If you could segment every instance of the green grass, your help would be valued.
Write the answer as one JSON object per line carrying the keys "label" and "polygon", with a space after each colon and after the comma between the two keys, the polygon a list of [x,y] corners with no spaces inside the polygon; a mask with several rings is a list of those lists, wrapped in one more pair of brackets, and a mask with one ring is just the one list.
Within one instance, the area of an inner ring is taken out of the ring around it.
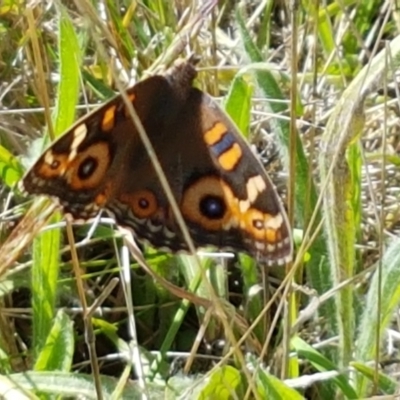
{"label": "green grass", "polygon": [[[0,2],[0,292],[1,296],[0,341],[0,398],[9,390],[45,398],[85,395],[90,398],[138,398],[143,391],[148,398],[239,399],[306,399],[363,398],[374,395],[392,395],[397,391],[394,369],[388,367],[396,361],[398,349],[388,345],[391,332],[400,330],[395,316],[400,302],[398,157],[400,133],[398,126],[398,90],[390,93],[400,58],[398,11],[384,9],[380,1],[328,2],[327,7],[303,0],[295,15],[273,2],[219,1],[200,12],[192,1],[104,2],[89,1],[30,4],[15,0]],[[15,184],[53,138],[63,133],[79,117],[120,90],[152,74],[163,73],[177,58],[187,58],[191,51],[201,56],[197,86],[216,97],[249,141],[254,144],[286,202],[295,224],[296,254],[292,269],[264,268],[240,253],[233,259],[169,254],[144,246],[144,256],[127,259],[120,233],[104,219],[94,230],[92,224],[74,225],[55,212],[51,201],[24,197]]]}

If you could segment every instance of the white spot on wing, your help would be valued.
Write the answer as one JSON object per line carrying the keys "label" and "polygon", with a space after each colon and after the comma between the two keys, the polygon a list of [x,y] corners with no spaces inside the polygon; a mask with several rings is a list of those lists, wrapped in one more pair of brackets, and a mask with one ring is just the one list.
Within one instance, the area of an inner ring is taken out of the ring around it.
{"label": "white spot on wing", "polygon": [[283,222],[283,218],[281,212],[274,217],[269,219],[265,222],[265,227],[267,228],[271,228],[275,230],[277,230],[282,226]]}
{"label": "white spot on wing", "polygon": [[266,189],[266,185],[264,180],[261,175],[258,175],[251,178],[247,181],[246,185],[248,200],[251,204],[252,203],[257,199],[258,195]]}
{"label": "white spot on wing", "polygon": [[240,201],[239,202],[239,208],[241,213],[245,213],[250,207],[250,205],[251,205],[249,200],[242,200]]}
{"label": "white spot on wing", "polygon": [[54,162],[54,158],[53,154],[51,150],[49,150],[45,153],[44,158],[45,162],[49,165],[50,165]]}
{"label": "white spot on wing", "polygon": [[154,223],[150,220],[147,220],[147,221],[146,225],[150,232],[155,233],[160,231],[163,227],[161,224],[152,224]]}
{"label": "white spot on wing", "polygon": [[257,250],[262,251],[266,250],[265,249],[265,243],[261,242],[257,242],[259,241],[255,242],[255,246]]}
{"label": "white spot on wing", "polygon": [[85,138],[87,134],[87,127],[85,123],[82,123],[76,127],[73,133],[74,137],[74,138],[71,145],[70,153],[68,157],[68,161],[72,160],[76,157],[77,153],[77,149],[82,142]]}
{"label": "white spot on wing", "polygon": [[267,251],[270,252],[274,252],[276,250],[276,246],[271,244],[268,244],[267,247]]}
{"label": "white spot on wing", "polygon": [[174,238],[176,236],[175,232],[174,232],[170,230],[166,227],[164,226],[163,232],[166,237],[170,239]]}

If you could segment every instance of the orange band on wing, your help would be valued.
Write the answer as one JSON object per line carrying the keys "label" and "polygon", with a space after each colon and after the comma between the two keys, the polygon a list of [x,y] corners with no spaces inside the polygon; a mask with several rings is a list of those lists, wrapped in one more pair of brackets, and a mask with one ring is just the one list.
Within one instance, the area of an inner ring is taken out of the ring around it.
{"label": "orange band on wing", "polygon": [[102,118],[101,126],[102,130],[106,132],[112,130],[115,124],[115,115],[116,107],[115,105],[108,108],[107,108],[103,115],[103,120]]}
{"label": "orange band on wing", "polygon": [[214,125],[214,127],[206,132],[205,131],[204,138],[205,142],[210,146],[211,146],[220,141],[224,135],[227,131],[226,127],[223,123],[219,122]]}
{"label": "orange band on wing", "polygon": [[226,171],[232,171],[236,166],[240,160],[242,156],[242,151],[240,147],[237,143],[234,143],[232,147],[231,147],[223,153],[218,157],[218,161],[221,167]]}

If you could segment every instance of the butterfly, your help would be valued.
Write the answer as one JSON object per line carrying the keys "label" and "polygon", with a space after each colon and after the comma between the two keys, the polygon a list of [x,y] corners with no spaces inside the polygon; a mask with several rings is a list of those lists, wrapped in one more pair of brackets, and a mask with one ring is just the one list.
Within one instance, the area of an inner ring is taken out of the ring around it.
{"label": "butterfly", "polygon": [[[274,187],[262,166],[234,124],[209,95],[192,86],[197,74],[193,59],[177,64],[164,75],[155,75],[138,83],[125,92],[133,106],[153,147],[196,247],[210,246],[247,253],[266,265],[281,265],[289,261],[292,255],[292,239],[286,213]],[[95,217],[102,208],[108,211],[119,225],[130,229],[138,238],[146,241],[155,247],[176,252],[189,250],[151,160],[121,94],[77,122],[44,152],[22,180],[22,188],[29,193],[56,197],[65,212],[80,220]]]}

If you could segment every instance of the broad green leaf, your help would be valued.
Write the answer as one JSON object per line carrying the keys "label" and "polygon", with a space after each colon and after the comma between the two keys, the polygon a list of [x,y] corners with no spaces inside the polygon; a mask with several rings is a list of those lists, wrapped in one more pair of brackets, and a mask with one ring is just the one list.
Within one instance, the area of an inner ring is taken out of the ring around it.
{"label": "broad green leaf", "polygon": [[57,92],[57,99],[54,114],[54,128],[57,136],[61,134],[72,125],[75,119],[76,113],[76,105],[79,93],[80,74],[81,52],[78,40],[74,28],[70,19],[63,11],[60,13],[59,28],[59,42],[60,80]]}
{"label": "broad green leaf", "polygon": [[[385,394],[393,394],[397,393],[398,387],[398,383],[396,380],[381,372],[378,372],[378,387],[379,391]],[[351,366],[361,373],[366,378],[371,381],[372,385],[375,380],[375,369],[371,367],[361,363],[357,362],[351,362]]]}
{"label": "broad green leaf", "polygon": [[[34,240],[33,245],[32,286],[33,327],[34,348],[38,355],[47,338],[53,322],[55,307],[59,262],[60,230],[57,228],[40,233]],[[59,214],[57,213],[52,218],[50,223],[55,223],[59,221]]]}
{"label": "broad green leaf", "polygon": [[251,103],[253,91],[253,87],[247,83],[245,79],[241,75],[236,75],[230,87],[227,97],[226,97],[224,106],[225,110],[230,116],[235,123],[239,130],[245,137],[249,137],[249,131],[251,116]]}
{"label": "broad green leaf", "polygon": [[283,382],[276,377],[267,373],[260,369],[259,368],[257,375],[257,386],[258,390],[263,399],[276,400],[301,400],[305,399],[301,394],[294,389],[290,388]]}
{"label": "broad green leaf", "polygon": [[[57,227],[40,234],[35,240],[33,246],[32,287],[33,327],[33,334],[34,348],[38,356],[48,336],[54,316],[55,308],[59,262],[60,231]],[[59,22],[59,45],[60,79],[57,95],[57,103],[54,114],[54,124],[56,135],[60,134],[74,122],[76,105],[79,86],[80,50],[71,21],[67,15],[61,12]],[[52,218],[52,223],[59,222],[58,214]]]}
{"label": "broad green leaf", "polygon": [[[385,337],[385,332],[393,317],[393,314],[400,304],[400,275],[399,271],[400,263],[400,240],[395,238],[389,246],[386,251],[379,267],[381,270],[381,277],[377,270],[372,279],[366,298],[366,303],[358,330],[359,334],[356,340],[356,346],[355,359],[362,362],[366,362],[376,358],[376,335],[379,333],[381,340]],[[364,395],[367,390],[368,383],[364,377],[365,375],[360,376],[357,382],[359,393]],[[377,309],[379,292],[380,292],[380,310]]]}
{"label": "broad green leaf", "polygon": [[[298,337],[296,337],[291,340],[291,345],[293,349],[297,352],[299,358],[305,359],[313,365],[315,369],[321,372],[326,371],[334,371],[337,369],[336,365],[319,352],[309,345],[304,341]],[[345,396],[349,399],[356,399],[358,398],[357,394],[352,386],[349,382],[347,376],[343,374],[333,378],[332,379]]]}
{"label": "broad green leaf", "polygon": [[12,155],[7,149],[0,145],[0,180],[5,183],[8,187],[12,187],[22,178],[23,174],[23,169],[17,158]]}
{"label": "broad green leaf", "polygon": [[34,368],[37,371],[63,371],[68,372],[72,366],[74,347],[74,337],[73,324],[69,316],[61,310],[57,314],[50,332],[45,343],[40,352],[36,360]]}
{"label": "broad green leaf", "polygon": [[[8,379],[10,386],[14,383],[14,387],[18,386],[23,389],[29,391],[54,396],[58,395],[64,398],[73,398],[98,399],[95,388],[92,375],[86,374],[55,372],[24,372],[10,375],[1,379]],[[121,395],[121,399],[137,400],[142,399],[143,394],[142,390],[134,381],[127,382]],[[104,398],[110,399],[118,384],[118,379],[105,376],[101,376],[101,387]],[[155,385],[147,384],[150,398],[163,398],[163,392]],[[8,394],[11,388],[0,385],[0,396]]]}
{"label": "broad green leaf", "polygon": [[236,369],[230,366],[223,366],[213,372],[207,383],[200,392],[198,398],[200,400],[207,400],[213,398],[220,400],[229,400],[235,397],[236,390],[241,383],[241,376],[240,372]]}

